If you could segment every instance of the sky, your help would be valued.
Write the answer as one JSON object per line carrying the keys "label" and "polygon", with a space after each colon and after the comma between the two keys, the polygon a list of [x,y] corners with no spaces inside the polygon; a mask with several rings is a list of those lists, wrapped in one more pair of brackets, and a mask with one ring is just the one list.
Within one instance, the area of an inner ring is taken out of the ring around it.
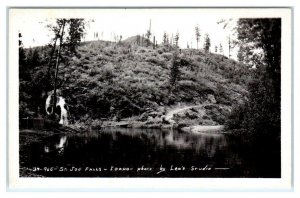
{"label": "sky", "polygon": [[196,48],[195,27],[199,26],[201,35],[200,39],[199,48],[203,47],[205,34],[209,34],[211,41],[211,51],[214,52],[214,45],[218,46],[222,44],[224,50],[224,54],[228,56],[228,36],[234,37],[231,30],[236,23],[236,19],[232,20],[227,28],[223,29],[223,24],[216,24],[223,19],[229,20],[228,14],[215,10],[185,9],[100,9],[96,10],[87,10],[70,13],[70,12],[56,14],[43,12],[32,13],[27,11],[19,20],[18,27],[23,36],[22,40],[25,47],[33,47],[47,44],[53,36],[46,26],[53,23],[57,17],[66,17],[70,18],[79,17],[91,22],[86,27],[86,34],[83,40],[85,41],[94,40],[94,33],[98,32],[99,37],[104,40],[113,40],[114,35],[122,35],[123,40],[131,36],[145,34],[149,28],[151,19],[151,33],[155,36],[158,43],[162,42],[164,31],[170,36],[179,33],[179,47],[186,48],[188,43],[191,48]]}

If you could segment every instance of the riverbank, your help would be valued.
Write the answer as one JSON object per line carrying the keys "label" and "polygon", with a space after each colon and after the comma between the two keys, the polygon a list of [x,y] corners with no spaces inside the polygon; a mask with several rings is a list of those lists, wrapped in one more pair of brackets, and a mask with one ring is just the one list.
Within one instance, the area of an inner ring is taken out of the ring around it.
{"label": "riverbank", "polygon": [[[40,131],[50,131],[53,133],[80,133],[83,131],[87,131],[91,130],[100,131],[104,128],[130,128],[153,129],[177,129],[183,132],[192,133],[206,132],[213,133],[213,132],[220,133],[224,133],[224,124],[227,117],[231,110],[230,106],[215,103],[211,100],[201,104],[178,104],[173,106],[165,107],[161,106],[155,110],[149,110],[140,115],[130,117],[119,120],[115,118],[105,119],[90,119],[80,120],[68,126],[62,126],[57,124],[47,125],[41,127],[39,123],[28,127],[30,125],[25,125],[27,129],[30,128]],[[47,119],[43,119],[43,123],[48,123]],[[41,119],[37,120],[40,122]]]}
{"label": "riverbank", "polygon": [[231,110],[230,106],[223,105],[211,103],[205,103],[203,104],[181,104],[174,106],[170,107],[160,108],[156,111],[146,112],[139,116],[135,116],[118,121],[114,120],[106,120],[102,121],[98,120],[93,120],[88,126],[95,130],[100,130],[103,128],[111,127],[130,128],[170,129],[177,129],[183,132],[192,133],[202,133],[206,132],[211,133],[224,133],[224,124],[227,117]]}
{"label": "riverbank", "polygon": [[189,133],[229,133],[224,131],[224,125],[209,126],[205,125],[196,125],[194,126],[184,127],[180,129],[181,131]]}

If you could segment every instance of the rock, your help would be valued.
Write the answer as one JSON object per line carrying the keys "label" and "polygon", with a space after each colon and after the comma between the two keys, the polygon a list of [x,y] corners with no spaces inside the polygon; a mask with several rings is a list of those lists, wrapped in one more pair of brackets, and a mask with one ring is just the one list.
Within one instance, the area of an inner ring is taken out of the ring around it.
{"label": "rock", "polygon": [[210,94],[207,95],[207,100],[210,104],[211,103],[215,104],[216,102],[214,95]]}
{"label": "rock", "polygon": [[185,115],[186,115],[187,118],[192,119],[196,119],[200,117],[199,115],[200,114],[193,111],[189,110],[188,110]]}
{"label": "rock", "polygon": [[148,119],[149,115],[147,112],[145,112],[137,119],[140,121],[146,121]]}

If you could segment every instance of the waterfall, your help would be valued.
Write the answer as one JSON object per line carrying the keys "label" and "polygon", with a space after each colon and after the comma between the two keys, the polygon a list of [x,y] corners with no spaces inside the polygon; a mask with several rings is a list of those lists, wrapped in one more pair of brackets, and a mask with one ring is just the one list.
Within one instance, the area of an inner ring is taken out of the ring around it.
{"label": "waterfall", "polygon": [[52,108],[50,108],[51,102],[50,104],[51,100],[52,96],[51,98],[52,95],[51,94],[47,97],[46,102],[45,109],[48,115],[50,115],[52,112]]}
{"label": "waterfall", "polygon": [[[59,124],[63,125],[67,125],[69,124],[68,120],[68,116],[67,105],[64,98],[61,96],[57,96],[57,100],[56,107],[59,107],[60,109],[60,119]],[[50,115],[52,113],[52,109],[51,107],[53,96],[53,92],[52,94],[51,91],[46,100],[45,109],[48,115]]]}
{"label": "waterfall", "polygon": [[64,98],[60,96],[58,101],[56,105],[57,108],[59,106],[61,110],[61,113],[60,118],[61,116],[59,123],[60,124],[64,125],[68,125],[68,113],[66,107],[67,109],[66,103]]}

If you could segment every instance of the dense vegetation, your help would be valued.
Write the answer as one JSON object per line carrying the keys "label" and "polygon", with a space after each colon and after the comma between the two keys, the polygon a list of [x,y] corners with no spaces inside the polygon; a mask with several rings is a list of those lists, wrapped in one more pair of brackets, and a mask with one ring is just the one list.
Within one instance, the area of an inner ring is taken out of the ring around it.
{"label": "dense vegetation", "polygon": [[[228,126],[231,128],[243,128],[252,133],[263,135],[272,136],[276,138],[280,138],[280,110],[281,92],[280,88],[281,82],[281,19],[240,19],[238,23],[238,37],[241,47],[239,53],[239,59],[250,66],[255,65],[257,69],[253,72],[253,77],[248,86],[249,94],[249,101],[244,105],[235,107],[234,111],[228,121]],[[261,53],[252,53],[255,51],[261,51]]]}
{"label": "dense vegetation", "polygon": [[[243,105],[239,105],[235,106],[227,122],[228,129],[236,129],[244,131],[243,138],[246,139],[244,147],[249,157],[253,161],[259,159],[259,162],[264,161],[260,165],[263,169],[268,177],[281,177],[281,99],[281,41],[281,19],[240,19],[238,23],[238,36],[241,48],[239,54],[240,60],[249,65],[256,65],[256,69],[253,73],[253,77],[248,86],[249,94],[249,100]],[[259,50],[262,53],[252,53]]]}
{"label": "dense vegetation", "polygon": [[[101,41],[96,41],[81,43],[76,54],[71,55],[63,51],[61,55],[62,60],[59,66],[58,83],[58,88],[68,103],[73,122],[91,123],[104,118],[112,120],[118,120],[135,116],[139,116],[146,112],[164,112],[166,108],[178,104],[203,104],[212,95],[216,101],[216,105],[223,105],[230,108],[234,104],[242,104],[247,96],[246,85],[250,78],[248,68],[234,61],[218,54],[192,49],[179,49],[174,46],[161,45],[156,47],[143,47],[132,43],[132,37],[127,41],[116,43]],[[47,65],[51,48],[43,46],[30,49],[24,49],[24,58],[22,64],[20,62],[20,117],[36,117],[45,115],[44,105],[48,92],[53,89],[54,68]]]}

